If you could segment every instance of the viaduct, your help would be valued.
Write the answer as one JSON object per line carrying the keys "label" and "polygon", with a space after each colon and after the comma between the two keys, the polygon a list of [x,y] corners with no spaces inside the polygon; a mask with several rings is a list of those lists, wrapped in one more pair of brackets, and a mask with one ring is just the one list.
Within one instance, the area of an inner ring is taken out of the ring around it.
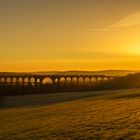
{"label": "viaduct", "polygon": [[0,74],[0,85],[31,85],[35,86],[40,85],[56,85],[63,84],[61,85],[70,84],[77,84],[75,85],[82,84],[92,84],[96,83],[100,81],[105,81],[114,79],[118,77],[119,76],[114,76],[96,75],[64,75],[56,74],[48,75],[30,74]]}

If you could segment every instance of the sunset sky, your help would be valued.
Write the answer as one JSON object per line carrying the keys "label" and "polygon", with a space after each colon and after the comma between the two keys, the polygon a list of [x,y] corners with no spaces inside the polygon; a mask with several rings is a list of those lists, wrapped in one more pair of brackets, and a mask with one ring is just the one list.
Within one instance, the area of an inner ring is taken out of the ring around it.
{"label": "sunset sky", "polygon": [[38,71],[71,70],[94,70],[117,69],[122,70],[126,69],[133,70],[140,69],[140,0],[0,0],[0,71]]}

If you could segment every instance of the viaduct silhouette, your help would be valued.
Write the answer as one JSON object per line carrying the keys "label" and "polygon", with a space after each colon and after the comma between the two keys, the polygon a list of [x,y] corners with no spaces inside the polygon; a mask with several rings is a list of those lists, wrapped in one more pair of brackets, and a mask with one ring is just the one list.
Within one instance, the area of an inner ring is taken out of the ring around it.
{"label": "viaduct silhouette", "polygon": [[0,74],[0,85],[22,85],[20,86],[29,85],[35,86],[44,85],[67,85],[65,84],[69,85],[74,84],[76,85],[81,84],[91,84],[98,83],[100,81],[106,81],[114,79],[118,77],[119,76],[114,76],[96,75],[69,75],[71,74],[64,75],[56,74],[48,75],[30,74]]}

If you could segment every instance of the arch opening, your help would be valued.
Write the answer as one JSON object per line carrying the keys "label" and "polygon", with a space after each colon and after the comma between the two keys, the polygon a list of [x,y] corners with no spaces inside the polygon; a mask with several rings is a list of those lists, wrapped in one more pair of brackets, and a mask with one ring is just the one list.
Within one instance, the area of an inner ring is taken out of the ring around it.
{"label": "arch opening", "polygon": [[111,77],[107,79],[112,80],[115,79],[113,78],[115,77]]}
{"label": "arch opening", "polygon": [[27,85],[31,82],[30,81],[28,77],[27,77],[25,78],[24,79],[24,84]]}
{"label": "arch opening", "polygon": [[18,84],[22,85],[24,81],[22,77],[18,78]]}
{"label": "arch opening", "polygon": [[6,81],[6,80],[3,76],[0,80],[1,83],[5,83]]}
{"label": "arch opening", "polygon": [[59,81],[57,77],[54,81],[55,84],[58,84]]}
{"label": "arch opening", "polygon": [[17,78],[15,77],[13,78],[12,79],[12,84],[15,84],[13,85],[17,84]]}
{"label": "arch opening", "polygon": [[79,79],[78,77],[78,82],[80,85],[84,83],[84,79],[85,78],[81,77]]}
{"label": "arch opening", "polygon": [[110,79],[108,77],[104,77],[103,80],[104,81],[108,81]]}
{"label": "arch opening", "polygon": [[40,84],[41,80],[38,78],[36,81],[38,85]]}
{"label": "arch opening", "polygon": [[91,78],[91,83],[95,83],[96,82],[96,78],[94,77]]}
{"label": "arch opening", "polygon": [[6,79],[6,84],[10,84],[11,82],[11,78],[9,77],[7,78]]}
{"label": "arch opening", "polygon": [[86,84],[89,84],[90,83],[90,79],[91,78],[87,77],[84,79]]}
{"label": "arch opening", "polygon": [[45,85],[49,85],[53,84],[53,82],[51,78],[50,77],[46,77],[45,79],[44,77],[42,84]]}
{"label": "arch opening", "polygon": [[66,79],[66,83],[68,86],[71,82],[71,79],[72,78],[68,77]]}
{"label": "arch opening", "polygon": [[78,82],[78,78],[77,77],[73,77],[72,80],[72,84],[77,84]]}
{"label": "arch opening", "polygon": [[60,80],[60,84],[65,84],[66,80],[64,77],[61,77]]}
{"label": "arch opening", "polygon": [[31,85],[33,85],[34,87],[35,83],[35,78],[32,77],[30,80]]}
{"label": "arch opening", "polygon": [[101,82],[103,80],[102,77],[98,77],[97,80],[97,82]]}

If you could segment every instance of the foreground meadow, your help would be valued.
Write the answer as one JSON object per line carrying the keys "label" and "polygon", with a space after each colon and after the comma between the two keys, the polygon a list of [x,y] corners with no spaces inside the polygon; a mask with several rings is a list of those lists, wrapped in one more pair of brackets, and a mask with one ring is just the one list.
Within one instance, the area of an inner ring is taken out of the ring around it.
{"label": "foreground meadow", "polygon": [[136,89],[132,90],[128,90],[101,91],[82,92],[72,93],[62,93],[43,95],[16,96],[10,97],[3,97],[2,107],[0,109],[0,140],[23,139],[55,140],[63,140],[88,139],[140,139],[140,89]]}

